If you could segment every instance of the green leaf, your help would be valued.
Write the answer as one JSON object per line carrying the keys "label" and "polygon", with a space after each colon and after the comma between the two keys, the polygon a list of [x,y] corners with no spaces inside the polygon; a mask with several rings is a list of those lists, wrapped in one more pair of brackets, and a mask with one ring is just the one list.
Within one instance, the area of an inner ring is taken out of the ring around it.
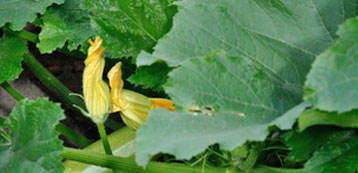
{"label": "green leaf", "polygon": [[194,1],[186,0],[179,3],[181,6],[180,11],[176,14],[173,26],[170,32],[163,37],[154,48],[153,54],[142,52],[138,57],[136,62],[138,66],[145,65],[149,65],[159,59],[166,61],[170,67],[177,66],[187,59],[207,54],[210,50],[222,49],[230,55],[247,57],[251,59],[263,68],[266,68],[274,76],[283,83],[290,83],[295,91],[301,94],[302,90],[301,86],[309,69],[314,57],[333,44],[336,37],[335,33],[339,24],[343,23],[345,19],[354,16],[357,12],[357,0],[349,0],[344,3],[340,1],[310,0],[300,0],[280,1],[274,0],[260,1],[242,0],[238,1],[224,0],[204,0]]}
{"label": "green leaf", "polygon": [[42,14],[44,13],[47,7],[54,3],[56,4],[60,4],[64,2],[64,0],[23,0],[19,1],[13,0],[5,0],[0,2],[0,27],[4,26],[6,23],[10,23],[10,28],[15,31],[22,30],[24,26],[25,27],[27,22],[31,22],[35,20],[37,16],[37,13]]}
{"label": "green leaf", "polygon": [[232,150],[249,140],[264,140],[268,133],[267,126],[271,126],[275,125],[283,129],[289,129],[301,113],[309,104],[305,102],[295,107],[302,99],[289,91],[288,86],[279,85],[276,80],[270,76],[266,76],[264,72],[255,66],[253,62],[247,58],[232,57],[222,53],[216,53],[206,57],[190,59],[169,74],[169,80],[165,85],[165,90],[173,100],[178,110],[174,112],[162,109],[157,109],[150,112],[148,121],[138,130],[136,139],[137,145],[136,160],[138,164],[143,166],[149,161],[148,157],[160,152],[169,153],[174,155],[179,159],[189,159],[193,156],[205,150],[206,147],[212,144],[219,143],[221,148],[225,150]]}
{"label": "green leaf", "polygon": [[303,83],[304,77],[307,72],[314,57],[333,44],[337,27],[347,18],[354,16],[357,12],[357,0],[349,0],[344,3],[340,1],[310,0],[301,0],[279,1],[275,0],[261,1],[242,0],[238,1],[224,0],[203,0],[193,1],[187,0],[180,3],[181,7],[175,18],[173,27],[169,33],[159,41],[155,48],[152,57],[145,53],[139,55],[137,61],[137,65],[148,65],[159,59],[165,60],[169,66],[176,66],[185,61],[186,59],[204,55],[208,52],[214,49],[224,49],[228,54],[237,56],[238,55],[248,57],[264,67],[271,70],[272,74],[284,81],[295,84],[299,84]]}
{"label": "green leaf", "polygon": [[55,103],[49,102],[47,98],[41,98],[36,101],[31,101],[27,99],[21,100],[11,113],[9,117],[9,128],[12,139],[12,144],[9,146],[0,148],[0,169],[4,172],[63,172],[64,168],[61,163],[61,159],[58,155],[63,150],[62,141],[58,139],[58,134],[54,129],[55,124],[65,117],[60,105]]}
{"label": "green leaf", "polygon": [[103,39],[103,46],[116,57],[124,57],[135,56],[142,50],[151,51],[152,48],[163,35],[170,30],[172,17],[176,11],[176,6],[171,6],[167,0],[125,0],[117,1],[95,0],[83,0],[82,9],[92,12],[94,14],[92,18],[92,27],[95,33]]}
{"label": "green leaf", "polygon": [[0,83],[4,82],[5,81],[10,81],[8,82],[15,80],[19,76],[23,69],[22,70],[21,62],[23,58],[23,54],[27,52],[27,47],[26,42],[24,39],[16,37],[12,35],[8,35],[4,34],[2,38],[0,38]]}
{"label": "green leaf", "polygon": [[142,85],[144,89],[150,88],[154,90],[155,91],[159,92],[163,90],[162,86],[167,80],[169,71],[172,69],[168,67],[165,62],[160,61],[160,62],[153,63],[152,65],[148,66],[142,66],[137,69],[135,74],[131,76],[128,79],[129,82],[136,85]]}
{"label": "green leaf", "polygon": [[91,28],[90,20],[89,16],[89,12],[80,9],[81,0],[66,0],[65,3],[59,6],[55,6],[48,9],[42,18],[44,24],[41,31],[39,35],[39,39],[40,41],[37,45],[41,52],[42,53],[50,53],[56,49],[64,46],[67,39],[68,41],[68,49],[73,50],[77,49],[79,45],[81,45],[88,40],[89,37],[93,35],[93,32]]}
{"label": "green leaf", "polygon": [[328,49],[323,53],[317,57],[312,66],[311,70],[307,76],[307,80],[305,84],[305,99],[310,101],[314,107],[322,110],[343,112],[351,110],[358,107],[358,82],[358,41],[357,43],[358,35],[358,18],[354,18],[348,20],[340,26],[338,33],[340,37],[334,46]]}
{"label": "green leaf", "polygon": [[319,126],[320,127],[315,127],[304,130],[306,131],[300,132],[297,130],[295,130],[285,133],[283,137],[285,141],[285,144],[289,147],[291,151],[289,154],[294,160],[300,162],[308,159],[315,150],[319,148],[322,144],[326,142],[329,138],[336,130],[332,128],[326,128]]}
{"label": "green leaf", "polygon": [[302,113],[298,120],[300,131],[302,131],[311,126],[318,125],[333,125],[348,128],[358,128],[358,110],[354,110],[352,111],[339,114],[335,112],[327,112],[314,109],[310,110],[309,110]]}
{"label": "green leaf", "polygon": [[346,132],[337,133],[331,137],[330,141],[319,150],[316,151],[311,159],[308,160],[304,166],[304,172],[311,173],[326,173],[349,172],[354,172],[358,170],[358,136],[351,136],[355,131],[344,131]]}

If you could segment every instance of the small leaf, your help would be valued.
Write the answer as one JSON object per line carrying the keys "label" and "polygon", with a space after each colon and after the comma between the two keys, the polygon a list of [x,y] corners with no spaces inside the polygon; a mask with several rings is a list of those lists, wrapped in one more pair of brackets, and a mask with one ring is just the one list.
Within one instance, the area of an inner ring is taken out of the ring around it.
{"label": "small leaf", "polygon": [[339,27],[338,34],[340,37],[334,46],[328,49],[317,57],[312,66],[312,68],[307,77],[305,85],[305,99],[311,102],[314,107],[322,110],[343,112],[358,108],[358,54],[358,18],[354,18],[348,20]]}
{"label": "small leaf", "polygon": [[18,1],[2,0],[4,1],[0,1],[0,27],[4,26],[6,23],[10,23],[10,28],[13,30],[17,31],[22,29],[24,28],[27,22],[31,22],[35,20],[37,16],[37,13],[42,14],[44,13],[47,7],[54,3],[59,4],[63,3],[65,1],[63,0],[24,0]]}
{"label": "small leaf", "polygon": [[303,112],[302,114],[299,118],[298,120],[300,132],[311,126],[318,125],[332,125],[349,128],[358,128],[358,110],[354,110],[349,112],[341,113],[341,114],[334,112],[329,112],[314,109]]}
{"label": "small leaf", "polygon": [[8,35],[4,34],[2,38],[0,40],[0,83],[7,81],[9,82],[15,80],[19,76],[23,69],[21,63],[23,59],[23,55],[27,52],[27,48],[26,41],[23,39],[12,35]]}
{"label": "small leaf", "polygon": [[163,90],[162,86],[167,80],[169,71],[172,69],[168,67],[165,62],[157,62],[149,66],[142,66],[137,69],[135,74],[129,77],[127,80],[133,84],[142,86],[146,89],[150,88],[154,90],[155,91],[159,92]]}
{"label": "small leaf", "polygon": [[44,172],[63,172],[64,168],[61,163],[61,159],[58,154],[63,150],[62,141],[57,138],[59,134],[55,131],[54,127],[59,121],[65,117],[60,105],[55,103],[49,102],[47,98],[41,98],[36,101],[31,101],[27,99],[21,100],[11,113],[9,117],[9,128],[12,139],[12,144],[8,146],[0,148],[0,170],[7,172],[34,172],[39,173]]}
{"label": "small leaf", "polygon": [[39,39],[40,41],[37,45],[41,52],[42,53],[50,53],[56,49],[56,48],[62,48],[68,39],[68,49],[73,50],[77,49],[79,45],[81,45],[87,41],[89,37],[93,35],[90,23],[89,12],[80,9],[81,0],[66,0],[65,3],[59,6],[55,6],[48,9],[42,18],[44,24],[41,31],[39,35]]}
{"label": "small leaf", "polygon": [[314,150],[318,149],[322,144],[326,142],[329,138],[336,130],[331,128],[326,128],[319,126],[321,127],[315,127],[304,130],[306,131],[300,132],[297,130],[295,130],[285,133],[283,137],[285,141],[285,144],[292,150],[289,154],[294,160],[300,162],[308,159]]}
{"label": "small leaf", "polygon": [[156,44],[157,40],[170,30],[172,17],[176,11],[176,7],[172,5],[166,0],[125,0],[117,1],[95,0],[84,0],[81,8],[93,14],[91,23],[95,33],[103,39],[103,46],[117,58],[122,57],[136,56],[141,50],[151,51],[152,47]]}
{"label": "small leaf", "polygon": [[350,172],[354,172],[358,170],[358,137],[352,135],[355,131],[345,131],[343,132],[335,133],[325,145],[320,149],[315,152],[312,158],[308,160],[304,166],[304,172],[311,173],[325,173]]}

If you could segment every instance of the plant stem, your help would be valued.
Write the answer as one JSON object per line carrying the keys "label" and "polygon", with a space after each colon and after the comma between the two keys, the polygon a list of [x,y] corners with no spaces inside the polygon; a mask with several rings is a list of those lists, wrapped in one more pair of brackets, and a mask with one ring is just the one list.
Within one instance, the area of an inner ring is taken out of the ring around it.
{"label": "plant stem", "polygon": [[71,129],[69,128],[65,125],[61,123],[60,123],[55,126],[55,130],[59,132],[70,140],[72,141],[81,147],[84,148],[92,143],[91,141],[77,133]]}
{"label": "plant stem", "polygon": [[[7,27],[4,27],[3,30],[8,33],[12,34],[29,41],[33,43],[37,43],[39,42],[38,35],[35,34],[31,32],[25,30],[17,31],[13,31]],[[86,57],[83,53],[77,50],[71,51],[64,47],[64,48],[57,49],[57,51],[62,53],[76,57],[83,59]]]}
{"label": "plant stem", "polygon": [[100,124],[97,124],[98,129],[103,145],[104,149],[106,154],[111,155],[112,155],[112,151],[109,144],[107,136],[104,125],[103,123],[98,123]]}
{"label": "plant stem", "polygon": [[[60,123],[55,126],[55,130],[80,146],[84,148],[85,147],[91,144],[91,141],[84,137],[80,135],[74,131],[63,124]],[[1,84],[1,85],[6,91],[18,101],[20,101],[25,98],[25,97],[14,88],[7,82],[6,81]]]}
{"label": "plant stem", "polygon": [[1,87],[5,89],[12,97],[18,101],[22,100],[23,99],[25,98],[15,89],[6,81],[5,80],[2,84],[1,82]]}
{"label": "plant stem", "polygon": [[[193,167],[181,164],[173,163],[169,163],[149,162],[146,169],[136,165],[135,161],[132,159],[113,156],[90,151],[85,151],[69,148],[65,148],[65,151],[60,155],[65,159],[76,161],[89,164],[110,168],[120,170],[131,172],[146,173],[160,173],[164,172],[169,173],[197,173],[201,172],[201,167]],[[224,173],[227,169],[219,168],[206,168],[205,171],[207,173]]]}
{"label": "plant stem", "polygon": [[9,28],[8,27],[4,27],[3,30],[8,33],[12,34],[27,40],[31,42],[35,43],[39,42],[38,36],[35,34],[31,32],[24,30],[19,31],[17,32],[18,31],[13,31]]}
{"label": "plant stem", "polygon": [[70,96],[71,91],[65,86],[55,77],[44,67],[36,59],[31,53],[26,53],[24,56],[24,62],[40,81],[50,89],[63,103],[70,107],[72,111],[76,112],[77,114],[81,115],[81,114],[77,109],[72,106],[74,104],[81,107],[81,108],[85,109],[84,103],[80,98],[76,97]]}

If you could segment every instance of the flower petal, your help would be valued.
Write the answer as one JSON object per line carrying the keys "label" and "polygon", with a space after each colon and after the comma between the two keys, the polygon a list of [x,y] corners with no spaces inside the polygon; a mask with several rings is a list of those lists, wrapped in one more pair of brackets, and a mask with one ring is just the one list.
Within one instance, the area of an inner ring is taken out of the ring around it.
{"label": "flower petal", "polygon": [[152,103],[151,109],[160,108],[166,108],[171,111],[175,111],[176,109],[177,108],[173,105],[172,101],[166,99],[156,98],[151,98],[149,99]]}
{"label": "flower petal", "polygon": [[109,80],[109,84],[111,88],[111,97],[114,104],[114,106],[112,112],[117,112],[124,108],[123,107],[122,103],[121,105],[122,99],[122,95],[121,97],[123,85],[122,76],[122,72],[121,67],[122,63],[120,62],[118,62],[115,66],[114,65],[108,73],[107,76]]}

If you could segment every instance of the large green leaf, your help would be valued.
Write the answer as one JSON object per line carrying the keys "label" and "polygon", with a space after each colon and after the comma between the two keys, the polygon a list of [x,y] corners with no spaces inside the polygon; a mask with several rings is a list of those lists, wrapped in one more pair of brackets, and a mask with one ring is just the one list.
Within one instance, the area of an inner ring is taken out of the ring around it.
{"label": "large green leaf", "polygon": [[320,149],[315,152],[312,158],[308,160],[304,166],[304,172],[311,173],[325,173],[350,172],[354,172],[358,170],[358,139],[356,135],[351,135],[355,132],[351,131],[344,131],[346,132],[335,133],[325,145]]}
{"label": "large green leaf", "polygon": [[63,172],[64,168],[61,163],[61,159],[58,155],[63,149],[61,140],[58,139],[58,135],[53,126],[65,117],[60,105],[50,102],[45,98],[41,98],[36,101],[31,101],[27,99],[21,100],[9,116],[9,128],[12,139],[12,144],[9,146],[0,148],[0,170],[3,172],[34,172],[38,173],[43,172]]}
{"label": "large green leaf", "polygon": [[138,130],[137,137],[137,145],[136,160],[138,164],[143,166],[149,161],[148,157],[157,153],[162,152],[173,154],[180,159],[189,159],[193,156],[205,150],[206,147],[212,144],[219,143],[221,148],[225,150],[231,150],[241,145],[248,140],[264,140],[268,133],[267,126],[275,125],[283,129],[289,129],[301,113],[309,104],[305,102],[295,107],[294,106],[301,101],[300,97],[289,92],[289,86],[279,85],[274,77],[266,75],[265,70],[260,69],[248,58],[231,57],[223,53],[218,53],[204,57],[191,59],[182,64],[180,68],[175,69],[169,76],[169,81],[165,84],[165,89],[176,105],[178,110],[174,112],[162,109],[155,110],[150,112],[148,121]]}
{"label": "large green leaf", "polygon": [[302,131],[309,127],[316,125],[333,125],[348,128],[358,128],[358,110],[354,110],[352,111],[339,114],[335,112],[329,112],[313,109],[303,112],[302,114],[299,118],[298,121],[300,130]]}
{"label": "large green leaf", "polygon": [[0,40],[0,83],[4,82],[5,81],[11,81],[15,80],[19,76],[23,69],[22,70],[21,62],[23,58],[23,54],[27,52],[27,47],[26,42],[24,39],[16,37],[11,35],[7,35],[5,34]]}
{"label": "large green leaf", "polygon": [[194,1],[186,0],[181,3],[181,8],[175,17],[173,27],[169,33],[159,41],[155,47],[152,55],[145,53],[140,54],[137,59],[137,65],[148,65],[159,59],[164,60],[171,66],[177,66],[189,58],[201,56],[214,49],[224,49],[229,55],[243,56],[251,59],[262,68],[266,68],[270,73],[283,83],[290,83],[296,92],[302,92],[301,86],[305,79],[306,74],[314,57],[330,46],[334,45],[335,34],[338,24],[343,23],[344,20],[355,15],[357,11],[357,0],[339,1],[315,0],[268,0],[264,1],[242,0],[238,1],[226,0],[202,0]]}
{"label": "large green leaf", "polygon": [[114,57],[135,56],[142,50],[151,51],[152,48],[161,37],[167,32],[168,32],[171,26],[171,19],[176,10],[176,6],[170,6],[168,0],[124,0],[118,1],[96,0],[83,0],[82,9],[92,12],[94,14],[92,18],[92,26],[96,35],[97,35],[103,38],[103,46],[112,53]]}
{"label": "large green leaf", "polygon": [[68,39],[68,49],[73,50],[77,49],[79,45],[83,44],[89,37],[93,35],[90,23],[89,12],[80,9],[81,0],[66,0],[66,2],[59,6],[55,6],[48,9],[42,18],[44,23],[41,31],[39,35],[40,42],[36,45],[42,53],[50,53],[57,48],[61,48],[65,43]]}
{"label": "large green leaf", "polygon": [[[243,0],[239,1],[221,0],[206,0],[190,1],[180,2],[181,8],[174,20],[174,25],[171,31],[159,41],[152,55],[143,51],[137,59],[137,65],[148,65],[159,59],[166,61],[169,66],[180,66],[169,77],[165,90],[173,100],[179,110],[173,113],[163,110],[151,110],[148,122],[139,129],[137,139],[137,164],[146,165],[149,156],[162,152],[170,153],[181,159],[187,159],[203,150],[210,144],[219,143],[224,150],[231,150],[248,140],[263,140],[267,134],[266,128],[270,125],[276,125],[284,129],[290,128],[295,119],[309,103],[304,103],[290,111],[289,110],[301,101],[304,81],[306,75],[315,56],[334,43],[337,26],[347,18],[356,14],[357,1],[353,0],[344,2],[319,0],[261,1]],[[218,49],[223,49],[228,55],[217,55],[206,58],[196,58]]]}
{"label": "large green leaf", "polygon": [[37,13],[43,14],[48,6],[49,6],[54,3],[59,4],[63,3],[65,1],[63,0],[23,0],[19,1],[15,0],[3,0],[1,1],[0,2],[0,27],[4,26],[6,23],[10,23],[10,28],[17,31],[23,29],[27,22],[31,22],[35,20],[37,16]]}
{"label": "large green leaf", "polygon": [[288,147],[289,147],[291,151],[289,154],[295,161],[299,161],[300,162],[306,160],[311,156],[312,152],[319,148],[322,144],[326,142],[329,138],[336,130],[332,128],[326,128],[319,126],[317,127],[310,128],[302,132],[299,132],[299,130],[293,130],[284,134],[283,139],[284,137],[285,143]]}
{"label": "large green leaf", "polygon": [[314,107],[322,110],[343,112],[358,108],[358,41],[358,18],[353,18],[341,25],[338,31],[340,37],[334,46],[326,50],[325,52],[318,56],[312,66],[312,68],[307,77],[307,80],[305,84],[305,99],[309,100],[313,105]]}

